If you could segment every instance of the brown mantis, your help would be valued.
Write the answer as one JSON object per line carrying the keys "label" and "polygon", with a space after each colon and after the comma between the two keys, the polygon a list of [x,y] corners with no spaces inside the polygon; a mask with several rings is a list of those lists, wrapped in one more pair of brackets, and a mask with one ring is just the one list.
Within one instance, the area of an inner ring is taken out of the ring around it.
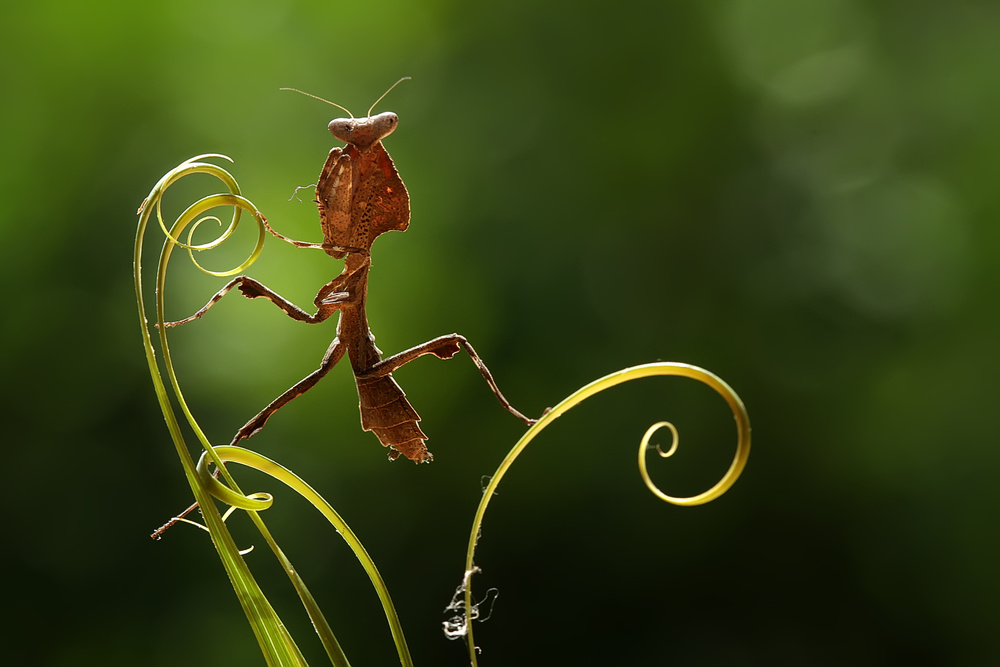
{"label": "brown mantis", "polygon": [[390,111],[371,116],[356,118],[345,108],[330,102],[352,116],[331,121],[328,130],[346,146],[332,149],[319,177],[315,195],[325,240],[321,244],[290,240],[264,223],[273,235],[298,247],[323,249],[331,257],[344,260],[343,272],[321,288],[313,301],[317,312],[310,314],[251,277],[240,276],[227,283],[204,307],[189,317],[165,326],[177,326],[201,317],[235,286],[247,298],[267,298],[293,319],[312,324],[322,322],[339,311],[340,315],[335,337],[326,352],[319,367],[274,400],[236,432],[232,444],[256,434],[276,411],[311,388],[347,354],[356,378],[363,430],[374,432],[383,445],[390,448],[389,459],[396,459],[400,454],[418,463],[433,460],[424,443],[427,437],[418,426],[420,418],[390,373],[420,356],[431,354],[447,360],[464,348],[504,408],[530,426],[537,421],[524,416],[504,397],[487,367],[466,338],[458,334],[444,335],[383,359],[367,323],[366,302],[372,243],[382,232],[407,230],[410,214],[408,193],[381,141],[397,128],[398,117]]}

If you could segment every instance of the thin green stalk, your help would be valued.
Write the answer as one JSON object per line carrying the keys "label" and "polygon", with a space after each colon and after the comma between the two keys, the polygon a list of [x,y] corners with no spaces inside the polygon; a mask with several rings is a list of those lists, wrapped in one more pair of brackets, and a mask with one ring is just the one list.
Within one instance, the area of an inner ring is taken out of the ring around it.
{"label": "thin green stalk", "polygon": [[614,386],[637,379],[655,376],[681,376],[695,379],[713,388],[727,401],[736,420],[737,432],[737,448],[731,465],[720,481],[707,491],[692,497],[676,497],[668,495],[659,490],[648,475],[645,459],[651,437],[659,428],[668,427],[675,437],[668,451],[659,450],[662,457],[670,456],[676,450],[678,443],[677,430],[668,422],[658,422],[647,431],[640,444],[639,451],[640,474],[649,489],[661,499],[676,505],[691,506],[706,503],[724,494],[739,477],[749,456],[751,437],[749,417],[740,397],[720,378],[708,371],[688,364],[669,362],[661,362],[632,367],[610,374],[591,383],[575,392],[550,410],[524,434],[503,460],[485,488],[474,518],[468,544],[464,575],[460,586],[464,599],[464,621],[450,632],[451,636],[465,636],[471,664],[475,667],[478,663],[472,623],[476,614],[471,585],[472,576],[479,571],[474,562],[474,555],[486,510],[505,474],[527,445],[552,422],[586,399]]}
{"label": "thin green stalk", "polygon": [[[343,519],[327,501],[307,483],[288,469],[260,454],[244,448],[231,446],[215,446],[215,453],[225,461],[235,462],[254,468],[284,483],[313,505],[331,524],[343,538],[355,554],[373,584],[383,606],[402,665],[408,667],[413,665],[399,619],[386,586],[375,564],[356,535]],[[205,453],[197,465],[202,481],[212,489],[213,495],[236,507],[247,498],[235,493],[223,485],[209,473]]]}
{"label": "thin green stalk", "polygon": [[[202,509],[206,525],[220,558],[254,631],[268,664],[276,666],[295,665],[307,665],[304,658],[252,576],[207,490],[198,478],[195,465],[184,437],[157,363],[149,330],[141,278],[142,243],[149,218],[155,204],[159,218],[159,199],[167,187],[181,177],[190,173],[223,171],[219,167],[196,161],[206,156],[200,156],[184,163],[161,179],[139,210],[139,219],[134,250],[134,275],[140,330],[155,392],[184,471],[196,500]],[[157,320],[160,324],[161,343],[165,342],[162,311],[162,275],[158,275]],[[227,184],[234,195],[239,195],[231,176]],[[225,638],[219,637],[219,643],[225,642]],[[238,220],[234,215],[234,227]]]}

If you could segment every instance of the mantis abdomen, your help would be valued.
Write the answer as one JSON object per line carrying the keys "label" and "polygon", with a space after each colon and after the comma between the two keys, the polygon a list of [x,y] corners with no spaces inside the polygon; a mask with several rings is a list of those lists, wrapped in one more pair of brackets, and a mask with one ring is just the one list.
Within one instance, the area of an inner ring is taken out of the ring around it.
{"label": "mantis abdomen", "polygon": [[433,457],[427,450],[424,443],[427,437],[422,431],[417,423],[420,419],[419,415],[410,404],[401,388],[389,374],[383,377],[367,378],[357,378],[362,428],[375,434],[383,445],[390,448],[389,457],[394,460],[401,454],[407,458],[416,462],[432,461]]}

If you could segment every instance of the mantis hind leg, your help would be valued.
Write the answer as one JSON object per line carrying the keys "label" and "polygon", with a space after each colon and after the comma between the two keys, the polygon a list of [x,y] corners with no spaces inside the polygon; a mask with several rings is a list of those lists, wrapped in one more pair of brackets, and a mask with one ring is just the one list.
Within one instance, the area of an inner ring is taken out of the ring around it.
{"label": "mantis hind leg", "polygon": [[465,349],[503,407],[509,412],[529,426],[538,421],[527,417],[521,413],[504,397],[487,366],[465,337],[458,334],[449,334],[437,338],[384,359],[362,372],[356,372],[356,376],[360,379],[386,376],[407,363],[423,355],[432,354],[442,359],[450,359],[462,349]]}
{"label": "mantis hind leg", "polygon": [[283,393],[237,431],[231,444],[236,445],[241,440],[252,436],[262,429],[266,421],[278,410],[295,398],[303,394],[317,384],[343,356],[347,347],[336,337],[332,342],[324,356],[319,368],[308,375]]}

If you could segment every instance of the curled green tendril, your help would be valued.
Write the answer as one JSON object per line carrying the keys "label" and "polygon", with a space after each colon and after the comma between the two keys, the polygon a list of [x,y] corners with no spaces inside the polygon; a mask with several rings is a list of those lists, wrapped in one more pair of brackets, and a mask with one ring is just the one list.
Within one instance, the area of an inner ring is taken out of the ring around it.
{"label": "curled green tendril", "polygon": [[640,442],[639,459],[640,474],[648,488],[659,498],[674,505],[691,506],[706,503],[724,494],[738,479],[749,456],[751,437],[749,417],[742,401],[732,388],[720,378],[707,370],[688,364],[669,362],[660,362],[633,367],[610,374],[591,383],[575,392],[546,413],[522,437],[505,457],[485,488],[473,522],[468,545],[465,571],[460,589],[464,589],[464,627],[449,620],[449,636],[466,636],[471,665],[477,666],[477,648],[474,641],[472,622],[475,611],[472,595],[471,578],[479,570],[474,563],[474,555],[486,509],[493,498],[500,482],[514,461],[534,438],[552,422],[585,400],[611,387],[637,379],[656,376],[678,376],[691,378],[710,386],[726,400],[736,420],[737,434],[736,452],[729,468],[720,481],[703,493],[689,497],[675,497],[662,492],[652,481],[647,470],[646,458],[652,436],[661,428],[667,428],[674,434],[671,446],[666,452],[656,447],[662,457],[668,457],[676,451],[680,440],[677,430],[670,422],[657,422],[648,429]]}
{"label": "curled green tendril", "polygon": [[[229,227],[219,238],[205,246],[214,247],[230,236],[238,223],[242,210],[250,212],[257,221],[259,230],[257,247],[243,264],[231,272],[238,272],[253,262],[260,253],[265,235],[263,217],[253,204],[241,195],[235,179],[221,167],[201,160],[214,157],[231,161],[227,156],[207,154],[187,160],[163,176],[140,206],[134,250],[134,280],[141,334],[154,389],[177,453],[210,535],[239,600],[249,620],[268,665],[306,665],[305,660],[288,631],[254,579],[206,486],[200,479],[181,428],[175,404],[180,407],[191,429],[217,466],[231,488],[239,490],[191,413],[180,389],[171,359],[164,323],[164,299],[166,270],[173,248],[179,246],[192,250],[200,247],[179,242],[178,237],[192,220],[206,211],[219,206],[234,206],[234,215]],[[156,278],[156,320],[159,325],[159,343],[173,395],[171,400],[153,347],[142,284],[142,254],[144,237],[153,209],[166,238],[160,256]],[[197,173],[206,173],[220,179],[230,192],[204,198],[191,206],[177,219],[168,231],[161,214],[161,200],[167,189],[181,178]],[[348,663],[322,616],[314,617],[311,610],[310,615],[321,636],[333,663],[339,667],[347,667]],[[281,562],[301,595],[309,595],[297,582],[297,575],[286,560]],[[255,512],[248,512],[272,547],[276,546]]]}
{"label": "curled green tendril", "polygon": [[[234,491],[224,484],[209,471],[209,455],[206,449],[198,460],[197,467],[198,477],[212,496],[233,508],[251,511],[263,511],[270,508],[273,504],[273,496],[268,493],[251,493],[247,495]],[[223,446],[216,446],[214,449],[217,456],[226,463],[235,459],[231,456],[227,457]]]}
{"label": "curled green tendril", "polygon": [[[387,588],[375,564],[354,532],[330,504],[306,482],[291,471],[272,460],[252,450],[227,445],[214,447],[215,453],[225,462],[235,462],[258,470],[287,485],[316,508],[332,525],[356,555],[371,581],[382,604],[403,667],[412,667],[412,662],[400,622]],[[264,493],[255,493],[247,495],[233,491],[214,477],[208,468],[209,454],[204,451],[198,463],[198,474],[213,496],[231,506],[253,511],[266,509],[272,505],[272,495]]]}

